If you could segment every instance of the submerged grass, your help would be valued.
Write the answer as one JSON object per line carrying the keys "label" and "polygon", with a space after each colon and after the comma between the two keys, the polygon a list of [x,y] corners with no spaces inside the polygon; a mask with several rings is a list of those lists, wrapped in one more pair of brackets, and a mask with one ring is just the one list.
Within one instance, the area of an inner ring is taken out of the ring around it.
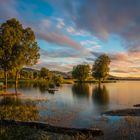
{"label": "submerged grass", "polygon": [[18,98],[9,97],[5,97],[1,100],[0,105],[0,119],[10,119],[14,120],[29,121],[39,120],[39,115],[38,110],[35,103],[34,103],[30,101],[22,101]]}
{"label": "submerged grass", "polygon": [[[89,134],[87,137],[87,135],[79,134],[72,136],[74,135],[59,134],[47,132],[39,129],[22,126],[4,126],[0,125],[0,140],[85,140],[89,139],[89,138],[93,140],[94,139],[92,135]],[[28,100],[20,100],[19,98],[9,97],[5,97],[0,100],[0,120],[5,119],[17,120],[24,121],[39,121],[40,119],[39,113],[37,108],[36,103]]]}

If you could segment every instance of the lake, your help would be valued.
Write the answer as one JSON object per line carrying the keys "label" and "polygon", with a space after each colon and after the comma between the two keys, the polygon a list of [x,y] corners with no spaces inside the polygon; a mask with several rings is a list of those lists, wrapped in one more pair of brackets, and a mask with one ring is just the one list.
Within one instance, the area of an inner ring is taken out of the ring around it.
{"label": "lake", "polygon": [[[24,94],[20,97],[23,98],[27,98],[35,100],[39,100],[36,105],[39,113],[40,118],[39,116],[40,121],[46,121],[52,124],[63,126],[82,127],[91,127],[95,126],[95,125],[101,117],[101,113],[105,111],[116,109],[128,108],[133,107],[134,104],[139,104],[140,102],[140,81],[119,81],[115,83],[105,83],[100,86],[100,87],[96,84],[83,84],[63,85],[63,86],[58,88],[58,89],[59,90],[54,93],[48,93],[46,87],[42,86],[24,84],[19,86],[19,92],[23,93]],[[8,90],[11,91],[15,91],[12,87]]]}

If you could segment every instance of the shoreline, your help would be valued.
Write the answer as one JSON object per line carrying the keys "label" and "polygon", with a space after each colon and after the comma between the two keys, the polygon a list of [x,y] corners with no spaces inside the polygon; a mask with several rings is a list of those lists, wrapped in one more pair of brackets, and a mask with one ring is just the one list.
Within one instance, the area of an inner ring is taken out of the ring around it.
{"label": "shoreline", "polygon": [[102,115],[117,116],[123,116],[121,117],[130,116],[135,117],[136,115],[136,117],[140,116],[140,104],[135,104],[135,106],[134,104],[132,108],[120,109],[113,110],[107,111],[102,113]]}

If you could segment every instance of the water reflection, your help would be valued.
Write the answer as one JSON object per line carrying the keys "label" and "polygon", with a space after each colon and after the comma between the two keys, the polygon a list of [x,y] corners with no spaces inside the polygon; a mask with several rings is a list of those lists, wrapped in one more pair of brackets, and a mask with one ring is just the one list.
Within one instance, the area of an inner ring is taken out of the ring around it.
{"label": "water reflection", "polygon": [[37,107],[35,103],[31,101],[22,101],[17,97],[3,97],[0,101],[0,119],[11,119],[15,120],[30,121],[39,120],[39,113]]}
{"label": "water reflection", "polygon": [[104,106],[109,104],[109,95],[108,90],[107,90],[105,85],[101,86],[97,86],[94,88],[93,89],[92,97],[93,101],[94,104],[99,105],[104,105]]}
{"label": "water reflection", "polygon": [[[53,95],[48,94],[47,88],[46,87],[46,83],[39,85],[39,83],[33,85],[29,85],[29,84],[23,86],[23,85],[19,86],[19,91],[28,98],[33,98],[38,100],[43,99],[47,100],[47,102],[43,102],[41,101],[36,104],[33,108],[36,110],[36,105],[38,109],[39,113],[40,119],[45,120],[47,115],[50,117],[52,115],[54,119],[54,117],[59,118],[58,116],[63,119],[59,119],[64,121],[64,117],[65,116],[61,114],[68,114],[66,113],[71,112],[75,115],[75,119],[73,118],[71,119],[72,125],[83,126],[83,125],[88,126],[92,120],[90,116],[97,116],[101,114],[103,112],[107,110],[118,109],[130,107],[134,106],[132,105],[134,104],[138,104],[140,101],[140,85],[139,87],[140,82],[119,82],[115,83],[111,83],[103,84],[99,87],[95,84],[77,84],[79,83],[72,85],[64,85]],[[11,112],[14,114],[14,117],[18,116],[23,117],[19,114],[22,114],[22,110],[25,112],[29,110],[23,101],[21,103],[16,101],[16,105],[11,108],[15,108],[14,110],[10,109],[10,112],[8,109],[4,109],[3,105],[0,105],[0,114],[5,114]],[[16,110],[19,105],[20,107],[18,108],[22,108],[21,111]],[[8,101],[9,103],[8,107],[11,107],[10,103],[12,101]],[[26,107],[23,109],[20,104],[24,104],[22,105]],[[9,91],[13,91],[14,85],[13,88],[9,89]],[[32,104],[28,105],[32,108]],[[38,117],[38,113],[35,111],[37,113],[35,113]],[[24,114],[23,112],[23,116],[26,116],[25,113]],[[131,89],[127,88],[131,86]],[[19,113],[14,113],[17,111]],[[35,116],[33,115],[31,114],[31,116]],[[30,118],[29,116],[27,119]],[[46,94],[41,94],[44,93]],[[125,97],[124,95],[125,92]],[[132,95],[133,92],[133,97]],[[66,119],[68,118],[67,116]],[[86,117],[86,122],[85,120]]]}
{"label": "water reflection", "polygon": [[74,84],[72,87],[72,92],[74,97],[80,98],[84,98],[88,99],[90,94],[89,85],[88,84],[76,83],[78,84]]}
{"label": "water reflection", "polygon": [[48,86],[46,83],[38,83],[40,84],[36,84],[36,85],[39,89],[42,94],[46,93]]}

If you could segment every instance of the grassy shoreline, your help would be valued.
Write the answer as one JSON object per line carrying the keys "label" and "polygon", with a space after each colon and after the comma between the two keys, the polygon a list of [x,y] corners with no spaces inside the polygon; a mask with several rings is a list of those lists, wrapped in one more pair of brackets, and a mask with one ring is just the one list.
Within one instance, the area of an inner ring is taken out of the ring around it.
{"label": "grassy shoreline", "polygon": [[[92,80],[80,81],[73,79],[64,79],[63,84],[67,84],[82,83],[93,83],[97,84],[99,82],[96,80]],[[49,81],[44,79],[19,79],[19,81],[17,82],[22,83],[28,82],[31,83],[49,83]],[[104,80],[106,81],[102,81],[102,83],[116,83],[116,80]],[[8,83],[14,83],[15,81],[15,79],[8,79]],[[3,82],[4,84],[4,79],[0,79],[0,82]]]}

